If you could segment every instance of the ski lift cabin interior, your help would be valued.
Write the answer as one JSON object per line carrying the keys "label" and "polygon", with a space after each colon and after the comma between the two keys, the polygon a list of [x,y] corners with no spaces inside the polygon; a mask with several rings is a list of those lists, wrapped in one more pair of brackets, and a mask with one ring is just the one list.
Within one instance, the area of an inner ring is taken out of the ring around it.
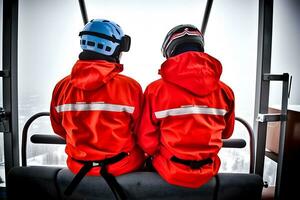
{"label": "ski lift cabin interior", "polygon": [[[249,148],[249,172],[239,173],[221,172],[205,185],[197,189],[190,189],[169,185],[154,172],[136,172],[116,177],[117,181],[122,185],[129,199],[190,199],[216,200],[249,199],[290,199],[294,196],[297,200],[298,194],[296,184],[300,175],[299,169],[300,143],[300,110],[299,106],[292,106],[288,102],[290,96],[297,96],[292,104],[300,104],[300,98],[296,86],[291,91],[291,73],[288,67],[281,68],[279,73],[271,73],[271,55],[278,57],[278,54],[272,54],[272,40],[274,20],[273,13],[274,3],[289,4],[284,12],[288,16],[293,16],[293,21],[299,19],[299,12],[300,4],[297,0],[286,2],[278,0],[258,0],[258,15],[256,71],[254,117],[253,129],[245,119],[236,116],[236,122],[241,125],[248,134],[245,138],[223,140],[223,148],[235,148],[236,152],[243,148]],[[1,188],[0,199],[65,199],[64,191],[74,176],[66,167],[56,166],[28,166],[28,160],[27,156],[29,136],[29,126],[39,118],[50,114],[46,112],[38,112],[28,119],[22,128],[21,157],[19,151],[19,117],[18,98],[19,94],[18,85],[18,71],[19,57],[18,53],[19,23],[19,8],[21,1],[15,0],[3,0],[3,14],[2,21],[3,25],[2,46],[3,57],[1,75],[3,87],[3,107],[0,111],[0,130],[3,134],[3,139],[5,178],[1,178],[7,184]],[[85,177],[69,199],[113,199],[114,197],[102,177]],[[30,138],[31,143],[35,144],[52,145],[56,144],[64,145],[65,141],[53,134],[41,134],[33,133]],[[274,186],[269,186],[264,179],[265,157],[271,158],[277,163],[276,180]],[[270,98],[270,85],[274,82],[279,83],[282,89],[281,93],[276,90],[276,95],[281,98],[281,106],[269,106]],[[213,0],[207,0],[203,16],[201,30],[204,34],[209,28],[209,16],[214,9]],[[84,25],[88,22],[88,14],[84,0],[79,0],[79,7]],[[299,43],[299,39],[289,38],[282,43]],[[298,69],[292,74],[297,85],[300,70]],[[290,21],[294,26],[298,25],[298,34],[300,28],[299,23],[294,23]],[[234,3],[227,1],[231,6],[234,10]],[[295,51],[300,52],[299,45],[297,46]],[[34,35],[37,30],[30,30]],[[298,66],[298,56],[295,61]],[[288,24],[284,28],[289,29]],[[26,4],[26,0],[22,3]]]}

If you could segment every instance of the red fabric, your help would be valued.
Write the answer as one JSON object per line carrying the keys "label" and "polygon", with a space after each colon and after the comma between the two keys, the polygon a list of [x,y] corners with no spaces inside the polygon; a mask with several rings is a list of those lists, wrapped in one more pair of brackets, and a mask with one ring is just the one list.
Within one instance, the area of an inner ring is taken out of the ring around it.
{"label": "red fabric", "polygon": [[[148,86],[144,94],[143,112],[138,130],[138,143],[147,154],[153,156],[153,165],[161,176],[167,181],[172,184],[193,188],[199,187],[206,182],[219,171],[220,160],[217,154],[222,146],[222,138],[229,138],[233,132],[235,116],[234,115],[234,95],[231,89],[225,84],[219,80],[222,71],[222,67],[219,61],[205,53],[193,52],[187,52],[170,58],[162,64],[160,72],[162,79],[155,81]],[[174,116],[158,117],[158,112],[173,109],[177,109],[181,110],[185,108],[193,108],[206,111],[212,108],[220,112],[226,111],[226,115],[218,114],[181,114]],[[212,158],[213,164],[205,165],[201,169],[193,170],[189,167],[169,160],[173,155],[181,159],[190,160],[202,160],[208,158]]]}
{"label": "red fabric", "polygon": [[[74,173],[78,172],[82,165],[72,159],[83,160],[101,160],[112,157],[122,152],[128,152],[129,156],[118,162],[109,166],[108,171],[115,175],[123,174],[134,170],[140,168],[144,160],[144,156],[142,151],[136,144],[136,136],[135,132],[136,126],[141,110],[142,90],[139,84],[135,80],[119,74],[123,68],[120,64],[103,61],[77,61],[72,70],[72,73],[57,83],[53,92],[50,111],[50,118],[54,132],[66,139],[66,148],[65,150],[68,155],[67,165]],[[96,103],[94,102],[118,105],[130,106],[134,108],[133,113],[102,110],[77,110],[61,112],[57,110],[57,106],[72,104],[79,105]],[[99,168],[95,167],[89,173],[89,175],[99,175]]]}

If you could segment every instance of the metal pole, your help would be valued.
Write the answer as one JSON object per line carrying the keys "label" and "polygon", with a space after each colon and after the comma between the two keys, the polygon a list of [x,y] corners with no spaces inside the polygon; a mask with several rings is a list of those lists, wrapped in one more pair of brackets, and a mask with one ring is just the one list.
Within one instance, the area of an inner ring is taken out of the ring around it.
{"label": "metal pole", "polygon": [[88,17],[86,9],[85,2],[84,0],[79,0],[79,4],[81,12],[84,25],[88,23]]}
{"label": "metal pole", "polygon": [[213,5],[213,0],[207,0],[206,6],[202,22],[201,31],[204,36],[206,29],[209,17],[211,11],[212,3]]}
{"label": "metal pole", "polygon": [[259,11],[258,34],[257,64],[256,81],[255,106],[254,117],[255,115],[254,124],[254,132],[256,133],[257,141],[256,148],[256,152],[255,173],[263,177],[264,166],[265,152],[266,135],[267,127],[267,122],[259,122],[255,120],[259,113],[268,113],[269,93],[270,81],[264,81],[263,78],[264,74],[270,73],[271,67],[271,60],[272,38],[273,9],[273,0],[259,0]]}
{"label": "metal pole", "polygon": [[[286,151],[286,147],[285,145],[287,140],[288,140],[286,132],[287,121],[281,121],[280,128],[279,148],[277,166],[276,182],[275,189],[275,199],[288,199],[289,195],[291,195],[293,191],[294,193],[293,197],[294,196],[296,192],[292,189],[293,187],[292,185],[288,186],[290,183],[287,177],[291,174],[297,175],[294,173],[288,172],[287,169],[288,164],[292,165],[295,163],[290,162],[289,164],[287,157],[290,155],[287,155],[288,151]],[[282,95],[281,110],[281,114],[286,115],[287,115],[288,109],[288,104],[289,82],[289,74],[285,73],[283,74]]]}
{"label": "metal pole", "polygon": [[4,111],[8,121],[8,130],[4,131],[4,141],[5,163],[5,171],[6,175],[11,168],[19,165],[19,150],[18,117],[18,84],[17,80],[18,70],[17,62],[18,58],[17,51],[18,53],[18,0],[4,0],[3,3],[3,71],[7,71],[7,76],[3,76],[3,103]]}

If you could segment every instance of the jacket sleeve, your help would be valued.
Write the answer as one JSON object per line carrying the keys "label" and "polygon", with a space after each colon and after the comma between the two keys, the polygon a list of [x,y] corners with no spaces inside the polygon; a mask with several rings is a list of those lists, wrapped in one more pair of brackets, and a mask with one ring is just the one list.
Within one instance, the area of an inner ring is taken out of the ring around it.
{"label": "jacket sleeve", "polygon": [[56,86],[53,92],[50,108],[50,119],[53,130],[56,134],[64,138],[65,140],[66,136],[66,132],[62,125],[62,118],[61,114],[57,112],[56,108],[57,104],[57,99],[59,94],[57,90],[58,90]]}
{"label": "jacket sleeve", "polygon": [[234,130],[235,122],[235,105],[234,94],[232,90],[230,88],[228,92],[229,100],[229,109],[225,116],[226,127],[225,128],[223,131],[222,135],[222,139],[227,139],[232,136]]}
{"label": "jacket sleeve", "polygon": [[159,134],[160,136],[159,126],[157,121],[152,110],[153,110],[153,103],[151,99],[151,94],[149,94],[149,92],[148,88],[147,88],[144,94],[143,103],[143,110],[138,128],[138,143],[141,147],[147,154],[151,156],[155,154],[155,153],[158,149],[159,145]]}

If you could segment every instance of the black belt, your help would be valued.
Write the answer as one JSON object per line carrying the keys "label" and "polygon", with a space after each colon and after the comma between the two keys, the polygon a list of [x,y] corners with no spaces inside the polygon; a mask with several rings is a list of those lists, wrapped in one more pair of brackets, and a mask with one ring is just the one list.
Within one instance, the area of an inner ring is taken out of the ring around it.
{"label": "black belt", "polygon": [[84,161],[73,159],[78,162],[83,163],[83,167],[80,170],[75,176],[70,184],[69,184],[64,193],[66,196],[70,196],[83,178],[93,167],[97,167],[99,166],[101,167],[100,174],[104,179],[109,186],[114,195],[116,199],[117,200],[123,200],[127,199],[126,195],[121,186],[117,181],[115,177],[107,171],[107,165],[116,163],[118,162],[127,156],[128,156],[128,154],[124,152],[121,153],[113,157],[102,160],[94,161]]}
{"label": "black belt", "polygon": [[211,158],[206,159],[197,161],[195,160],[184,160],[179,158],[175,156],[172,156],[171,159],[171,161],[182,164],[188,166],[192,169],[198,169],[207,164],[211,164],[213,162]]}

